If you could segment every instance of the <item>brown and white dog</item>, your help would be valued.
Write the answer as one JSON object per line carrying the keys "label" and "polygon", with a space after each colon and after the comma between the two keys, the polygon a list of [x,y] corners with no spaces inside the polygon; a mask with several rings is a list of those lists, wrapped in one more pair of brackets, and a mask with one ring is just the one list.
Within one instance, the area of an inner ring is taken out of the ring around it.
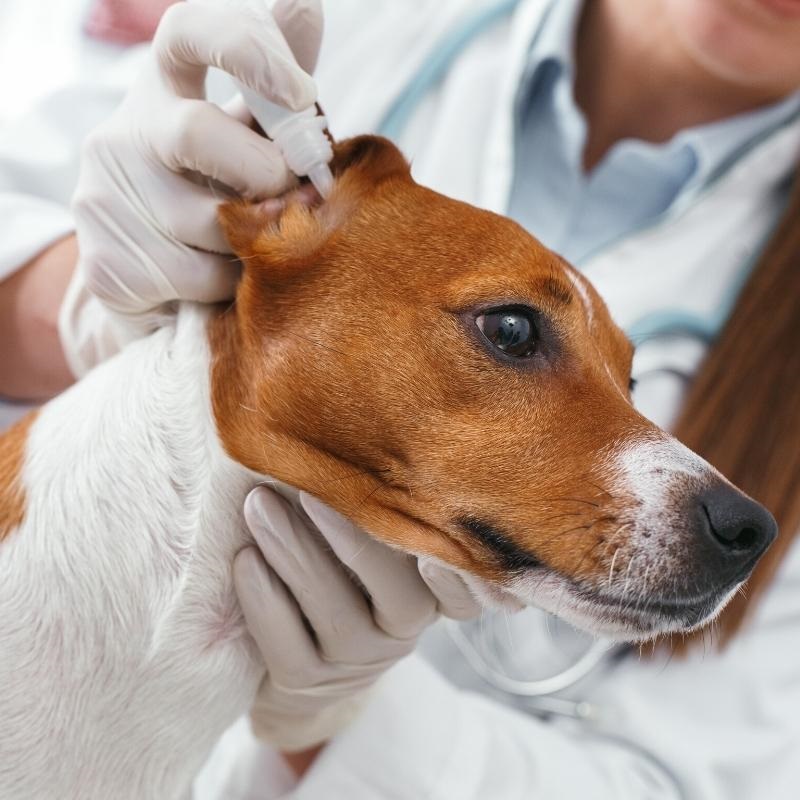
{"label": "brown and white dog", "polygon": [[264,668],[243,625],[232,586],[231,559],[249,541],[241,510],[246,493],[266,474],[321,498],[377,537],[406,551],[432,556],[467,574],[488,603],[508,595],[552,611],[593,632],[634,640],[693,627],[711,618],[738,588],[776,533],[770,515],[727,483],[714,469],[633,410],[629,397],[631,346],[585,279],[511,221],[416,186],[400,153],[387,141],[365,136],[337,146],[335,192],[317,207],[291,202],[277,220],[260,205],[229,204],[220,217],[245,270],[234,306],[211,310],[183,303],[171,324],[128,348],[0,438],[0,797],[17,799],[181,798],[218,736],[252,701]]}

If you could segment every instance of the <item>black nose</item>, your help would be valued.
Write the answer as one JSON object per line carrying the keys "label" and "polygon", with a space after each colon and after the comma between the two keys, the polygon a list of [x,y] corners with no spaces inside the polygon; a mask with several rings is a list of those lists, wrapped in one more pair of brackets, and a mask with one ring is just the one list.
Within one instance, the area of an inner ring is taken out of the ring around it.
{"label": "black nose", "polygon": [[777,526],[775,520],[767,509],[732,487],[725,485],[720,485],[702,493],[698,498],[705,516],[704,532],[722,552],[726,560],[733,559],[742,572],[750,571],[758,559],[777,536]]}

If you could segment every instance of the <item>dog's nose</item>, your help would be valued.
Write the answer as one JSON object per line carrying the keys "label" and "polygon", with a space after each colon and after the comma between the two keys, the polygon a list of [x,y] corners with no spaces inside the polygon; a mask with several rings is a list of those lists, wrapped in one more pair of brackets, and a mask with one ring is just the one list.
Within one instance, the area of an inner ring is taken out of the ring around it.
{"label": "dog's nose", "polygon": [[713,542],[730,569],[746,574],[777,536],[777,525],[773,517],[767,509],[732,487],[725,485],[720,485],[705,491],[697,498],[703,513],[702,534]]}

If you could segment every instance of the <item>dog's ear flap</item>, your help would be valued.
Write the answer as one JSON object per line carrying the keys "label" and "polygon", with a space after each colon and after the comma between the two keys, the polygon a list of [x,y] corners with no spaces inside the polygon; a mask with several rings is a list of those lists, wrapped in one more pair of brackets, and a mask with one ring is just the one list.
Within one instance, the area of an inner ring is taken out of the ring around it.
{"label": "dog's ear flap", "polygon": [[219,209],[218,214],[221,226],[232,249],[242,262],[245,270],[266,268],[271,271],[277,271],[288,262],[310,255],[327,240],[328,234],[314,212],[314,207],[320,203],[319,198],[309,188],[301,188],[281,197],[255,203],[236,201],[224,204]]}
{"label": "dog's ear flap", "polygon": [[256,269],[260,272],[268,272],[274,280],[313,262],[315,256],[333,234],[354,215],[365,200],[389,180],[411,181],[410,167],[397,147],[388,140],[377,136],[360,136],[335,145],[331,167],[335,180],[330,197],[323,201],[307,183],[283,196],[258,203],[236,201],[222,205],[219,211],[220,223],[235,254],[242,260],[245,271]]}
{"label": "dog's ear flap", "polygon": [[401,152],[390,140],[379,136],[365,135],[343,141],[334,147],[334,158],[331,164],[332,170],[336,176],[356,175],[374,186],[389,178],[410,179],[410,166]]}

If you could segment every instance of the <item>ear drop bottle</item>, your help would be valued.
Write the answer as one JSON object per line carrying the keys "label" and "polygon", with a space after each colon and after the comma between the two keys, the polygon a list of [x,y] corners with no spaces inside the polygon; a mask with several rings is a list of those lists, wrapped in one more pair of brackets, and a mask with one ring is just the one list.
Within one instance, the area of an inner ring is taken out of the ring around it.
{"label": "ear drop bottle", "polygon": [[236,84],[249,110],[265,132],[279,148],[289,168],[295,175],[307,177],[323,198],[329,197],[333,184],[333,177],[328,165],[333,157],[332,145],[324,132],[327,123],[325,117],[317,114],[314,104],[301,112],[293,112],[267,100],[237,80]]}

